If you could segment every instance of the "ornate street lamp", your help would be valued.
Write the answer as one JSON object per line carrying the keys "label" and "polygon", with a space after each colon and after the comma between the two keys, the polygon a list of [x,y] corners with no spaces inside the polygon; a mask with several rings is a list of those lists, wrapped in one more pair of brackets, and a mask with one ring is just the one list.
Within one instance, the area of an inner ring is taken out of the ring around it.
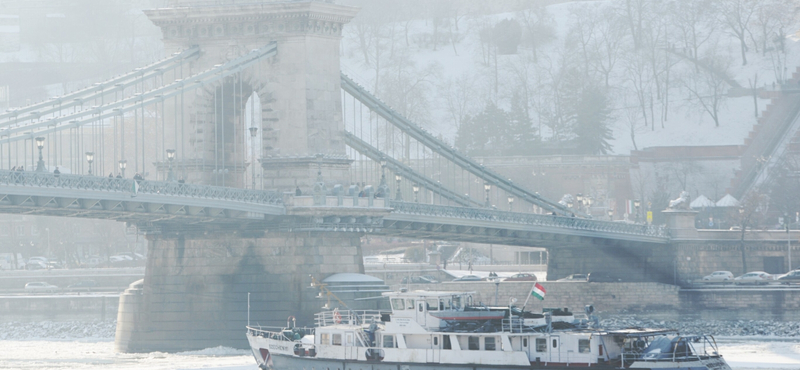
{"label": "ornate street lamp", "polygon": [[397,187],[395,199],[397,201],[403,201],[400,187],[402,178],[398,173],[397,175],[396,173],[395,178],[397,185]]}
{"label": "ornate street lamp", "polygon": [[491,186],[489,183],[485,183],[484,185],[484,189],[486,194],[485,201],[485,207],[490,208],[491,208],[490,196],[489,195],[491,190]]}
{"label": "ornate street lamp", "polygon": [[415,184],[417,183],[413,184],[412,189],[414,193],[414,202],[417,203],[418,203],[418,195],[420,188],[419,184]]}
{"label": "ornate street lamp", "polygon": [[636,212],[635,218],[635,222],[637,223],[639,222],[640,212],[639,210],[641,205],[641,201],[639,199],[635,199],[634,202],[635,214]]}
{"label": "ornate street lamp", "polygon": [[509,195],[507,199],[508,201],[509,208],[509,212],[511,212],[513,208],[514,198],[513,196]]}
{"label": "ornate street lamp", "polygon": [[248,129],[250,133],[251,139],[251,152],[252,174],[252,189],[255,189],[255,180],[256,176],[255,171],[255,139],[258,131],[258,127],[253,126]]}
{"label": "ornate street lamp", "polygon": [[175,181],[175,175],[173,171],[173,162],[175,158],[177,152],[173,149],[167,149],[166,152],[169,165],[168,175],[167,177],[167,181]]}
{"label": "ornate street lamp", "polygon": [[609,208],[607,212],[610,221],[613,221],[613,217],[614,213],[613,209]]}
{"label": "ornate street lamp", "polygon": [[86,152],[85,155],[86,155],[86,159],[89,165],[88,168],[88,175],[92,176],[93,175],[92,168],[92,164],[94,160],[94,152]]}
{"label": "ornate street lamp", "polygon": [[119,161],[119,167],[121,174],[122,177],[125,178],[125,170],[127,166],[127,160],[123,160],[125,159]]}
{"label": "ornate street lamp", "polygon": [[42,150],[44,146],[45,137],[36,137],[35,140],[39,153],[39,159],[37,163],[36,172],[44,172],[46,171],[45,166],[45,164],[43,160]]}

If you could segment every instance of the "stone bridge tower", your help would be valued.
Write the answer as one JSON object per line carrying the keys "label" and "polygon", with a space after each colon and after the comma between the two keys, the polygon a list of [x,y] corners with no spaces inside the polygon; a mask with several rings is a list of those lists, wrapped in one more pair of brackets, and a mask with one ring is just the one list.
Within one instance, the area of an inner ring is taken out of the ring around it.
{"label": "stone bridge tower", "polygon": [[[201,48],[201,55],[190,67],[193,74],[229,61],[276,40],[278,47],[277,55],[190,97],[186,103],[189,114],[185,116],[183,124],[191,133],[184,144],[191,148],[187,157],[178,159],[179,166],[187,169],[185,175],[190,182],[239,187],[243,187],[243,163],[249,162],[250,155],[243,143],[247,142],[251,125],[257,128],[257,157],[263,168],[263,187],[269,189],[294,190],[295,184],[308,191],[312,186],[320,165],[327,183],[349,183],[349,161],[346,157],[342,123],[340,77],[340,44],[343,26],[355,16],[358,9],[320,1],[171,0],[171,7],[145,11],[150,20],[162,29],[166,55],[197,45]],[[254,91],[260,99],[261,122],[244,122],[244,106]]]}
{"label": "stone bridge tower", "polygon": [[[296,185],[308,193],[320,165],[327,183],[348,183],[350,163],[345,154],[341,105],[339,49],[343,26],[355,16],[357,9],[318,1],[194,0],[173,0],[170,7],[145,12],[162,29],[167,54],[198,45],[201,53],[190,67],[192,75],[277,41],[277,54],[213,86],[188,95],[184,106],[191,114],[173,116],[183,118],[182,126],[190,133],[182,144],[192,149],[175,163],[189,182],[222,186],[247,187],[244,177],[247,150],[243,150],[252,123],[243,119],[245,103],[254,92],[260,97],[263,120],[255,123],[259,133],[257,145],[265,177],[264,189],[294,190]],[[116,349],[121,352],[179,351],[219,346],[247,348],[244,328],[249,317],[263,326],[284,326],[287,316],[296,316],[300,325],[312,324],[314,315],[321,307],[316,290],[310,288],[311,276],[321,280],[334,273],[363,273],[359,234],[280,227],[295,222],[305,224],[312,215],[291,214],[265,221],[258,227],[173,224],[159,226],[158,230],[148,234],[148,258],[144,283],[132,287],[121,296],[116,337]]]}

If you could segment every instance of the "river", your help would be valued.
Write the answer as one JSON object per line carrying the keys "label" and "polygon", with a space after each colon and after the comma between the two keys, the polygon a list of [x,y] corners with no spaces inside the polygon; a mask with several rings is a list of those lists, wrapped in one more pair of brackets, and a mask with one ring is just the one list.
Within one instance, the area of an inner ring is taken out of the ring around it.
{"label": "river", "polygon": [[[197,369],[226,370],[257,370],[254,360],[248,351],[220,347],[198,351],[170,354],[157,352],[145,354],[119,354],[114,352],[113,340],[51,340],[0,340],[0,369],[97,370],[125,370],[129,369],[146,370],[193,370]],[[780,338],[725,337],[718,339],[719,349],[734,370],[769,370],[800,369],[800,342]]]}

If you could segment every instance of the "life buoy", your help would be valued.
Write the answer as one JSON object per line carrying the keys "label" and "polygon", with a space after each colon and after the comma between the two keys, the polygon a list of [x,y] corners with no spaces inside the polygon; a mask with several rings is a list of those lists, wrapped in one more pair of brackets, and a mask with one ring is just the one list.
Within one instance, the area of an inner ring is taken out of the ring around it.
{"label": "life buoy", "polygon": [[335,323],[341,323],[342,319],[341,315],[338,310],[334,310],[333,313],[333,318]]}

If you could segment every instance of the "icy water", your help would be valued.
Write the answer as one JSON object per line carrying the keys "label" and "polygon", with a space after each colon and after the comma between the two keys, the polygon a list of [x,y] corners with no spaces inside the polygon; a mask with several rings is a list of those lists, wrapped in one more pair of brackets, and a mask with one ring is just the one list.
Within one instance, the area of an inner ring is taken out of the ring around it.
{"label": "icy water", "polygon": [[[28,340],[0,340],[0,369],[51,369],[98,370],[102,369],[121,370],[126,369],[149,370],[196,370],[205,369],[228,370],[257,370],[254,360],[248,351],[219,347],[199,351],[170,354],[157,352],[146,354],[118,354],[113,352],[113,341],[105,340],[98,341],[86,340],[82,341]],[[718,339],[720,350],[734,370],[750,370],[791,369],[800,370],[800,342],[788,340],[784,338],[761,338],[757,340],[751,338],[730,337]]]}

